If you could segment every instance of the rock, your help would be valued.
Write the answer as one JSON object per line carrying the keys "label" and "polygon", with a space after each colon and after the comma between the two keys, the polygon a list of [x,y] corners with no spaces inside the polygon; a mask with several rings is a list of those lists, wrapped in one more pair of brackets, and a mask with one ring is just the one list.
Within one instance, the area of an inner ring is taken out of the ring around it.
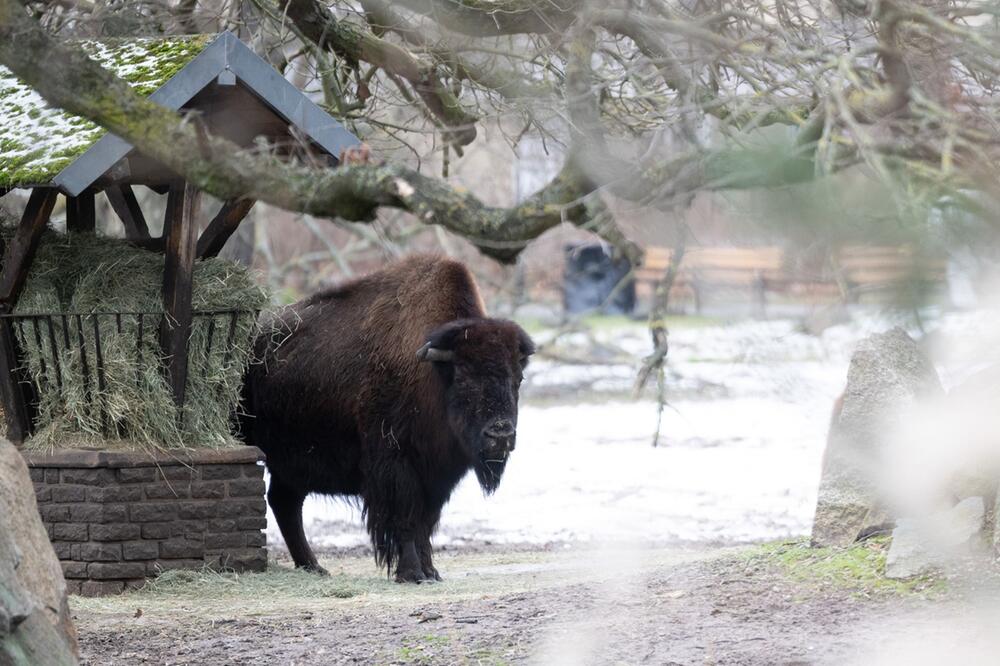
{"label": "rock", "polygon": [[1000,557],[1000,489],[994,492],[994,503],[992,517],[992,543],[994,556]]}
{"label": "rock", "polygon": [[66,586],[61,567],[49,541],[39,515],[29,471],[19,452],[8,441],[0,439],[0,664],[75,664],[77,655],[76,635],[69,611]]}
{"label": "rock", "polygon": [[845,547],[862,537],[889,528],[891,520],[875,479],[880,474],[886,434],[891,427],[892,419],[923,397],[944,395],[934,367],[906,332],[897,327],[885,333],[873,335],[860,342],[851,360],[846,387],[831,420],[812,535],[812,543],[818,546]]}
{"label": "rock", "polygon": [[891,545],[887,554],[885,574],[887,578],[900,579],[926,574],[942,568],[952,559],[967,554],[980,544],[979,537],[984,527],[986,514],[984,500],[980,497],[972,497],[964,500],[951,509],[922,520],[902,520],[893,532]]}
{"label": "rock", "polygon": [[948,481],[947,491],[957,499],[982,495],[989,507],[993,506],[997,491],[997,484],[1000,479],[1000,418],[996,410],[996,398],[1000,393],[1000,364],[991,364],[968,377],[950,390],[940,415],[933,416],[951,436],[955,441],[948,449],[949,455],[955,462],[955,469]]}

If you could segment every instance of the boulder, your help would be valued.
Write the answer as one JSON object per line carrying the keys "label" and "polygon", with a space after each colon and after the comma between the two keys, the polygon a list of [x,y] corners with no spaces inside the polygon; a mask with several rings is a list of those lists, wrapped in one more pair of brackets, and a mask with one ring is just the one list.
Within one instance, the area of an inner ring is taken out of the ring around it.
{"label": "boulder", "polygon": [[887,578],[900,579],[926,574],[942,569],[951,561],[975,551],[982,543],[980,537],[985,523],[986,505],[982,497],[971,497],[962,501],[949,510],[941,512],[923,520],[902,520],[893,532],[891,545],[887,554],[885,574]]}
{"label": "boulder", "polygon": [[994,556],[1000,559],[1000,488],[994,492],[993,497],[994,500],[992,516],[992,544]]}
{"label": "boulder", "polygon": [[818,500],[813,524],[812,543],[818,546],[844,547],[863,537],[890,528],[892,520],[878,486],[887,432],[891,432],[892,421],[922,398],[942,396],[943,392],[937,372],[913,339],[899,327],[884,333],[872,335],[861,342],[851,359],[846,386],[832,417],[824,459]]}
{"label": "boulder", "polygon": [[0,439],[0,665],[43,664],[76,664],[77,647],[75,630],[70,616],[65,582],[60,565],[41,522],[28,469],[19,452],[8,441]]}

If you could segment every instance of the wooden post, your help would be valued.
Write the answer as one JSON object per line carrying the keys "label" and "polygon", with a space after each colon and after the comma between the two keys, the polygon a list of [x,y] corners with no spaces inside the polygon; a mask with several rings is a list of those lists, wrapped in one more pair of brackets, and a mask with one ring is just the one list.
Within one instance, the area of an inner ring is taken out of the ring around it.
{"label": "wooden post", "polygon": [[696,315],[700,316],[702,314],[703,298],[703,284],[699,274],[695,272],[692,277],[692,288],[695,310]]}
{"label": "wooden post", "polygon": [[[18,228],[10,242],[3,250],[3,265],[0,271],[0,314],[10,314],[16,305],[42,233],[46,227],[58,194],[53,188],[36,188],[32,192]],[[22,443],[31,430],[31,422],[22,378],[19,373],[19,357],[18,346],[11,321],[4,316],[0,321],[0,396],[2,400],[8,426],[7,437],[16,444]]]}
{"label": "wooden post", "polygon": [[131,186],[127,185],[112,185],[105,190],[105,194],[111,206],[124,225],[127,239],[131,241],[142,241],[150,238],[149,231],[143,213]]}
{"label": "wooden post", "polygon": [[95,207],[95,194],[93,190],[86,190],[76,197],[66,197],[66,226],[68,232],[94,232],[96,224]]}
{"label": "wooden post", "polygon": [[250,199],[242,199],[234,201],[227,201],[206,228],[199,239],[197,246],[197,258],[215,257],[222,249],[228,239],[235,231],[254,205],[255,201]]}
{"label": "wooden post", "polygon": [[187,373],[188,345],[192,319],[192,281],[198,230],[195,218],[200,197],[199,191],[190,184],[178,183],[169,189],[164,227],[166,240],[164,282],[162,291],[166,316],[160,330],[160,343],[168,364],[168,378],[175,402],[179,407],[184,402]]}
{"label": "wooden post", "polygon": [[760,318],[766,319],[767,289],[767,282],[762,271],[757,271],[754,278],[753,286],[758,314]]}

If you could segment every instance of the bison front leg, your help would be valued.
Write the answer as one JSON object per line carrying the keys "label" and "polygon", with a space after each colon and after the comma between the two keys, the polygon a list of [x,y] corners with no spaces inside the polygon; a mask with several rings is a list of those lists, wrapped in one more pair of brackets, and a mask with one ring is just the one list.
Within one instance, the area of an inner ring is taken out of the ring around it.
{"label": "bison front leg", "polygon": [[420,518],[423,514],[422,487],[417,473],[404,457],[382,458],[369,468],[364,499],[368,526],[378,564],[387,566],[390,572],[395,568],[395,581],[400,582],[421,582],[427,578],[423,570],[417,540],[419,532]]}
{"label": "bison front leg", "polygon": [[395,577],[395,581],[399,583],[404,583],[409,582],[420,583],[427,579],[421,564],[420,556],[417,550],[415,541],[411,539],[401,543],[399,557]]}
{"label": "bison front leg", "polygon": [[420,558],[422,571],[427,579],[437,581],[442,581],[441,576],[433,564],[432,557],[432,547],[430,538],[438,522],[440,515],[440,509],[425,516],[424,523],[418,532],[416,543],[417,550]]}
{"label": "bison front leg", "polygon": [[441,581],[442,579],[439,573],[432,563],[432,548],[429,537],[425,537],[417,545],[417,549],[419,554],[421,569],[426,579],[436,581]]}

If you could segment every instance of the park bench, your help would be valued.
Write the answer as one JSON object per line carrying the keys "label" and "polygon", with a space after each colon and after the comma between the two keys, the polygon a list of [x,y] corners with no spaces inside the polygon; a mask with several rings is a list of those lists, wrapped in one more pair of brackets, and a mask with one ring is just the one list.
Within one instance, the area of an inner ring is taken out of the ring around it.
{"label": "park bench", "polygon": [[919,255],[912,247],[902,246],[845,246],[836,253],[836,267],[849,295],[856,297],[863,293],[894,288],[908,280],[918,279],[926,282],[941,283],[946,280],[947,262],[943,257],[928,257]]}
{"label": "park bench", "polygon": [[[671,302],[692,302],[699,312],[707,290],[736,290],[748,295],[762,314],[765,310],[768,294],[778,292],[794,298],[823,301],[836,300],[852,301],[867,293],[892,290],[913,279],[942,284],[946,278],[946,261],[942,256],[925,257],[909,246],[844,246],[831,253],[826,261],[794,262],[784,248],[773,246],[757,247],[704,247],[688,248],[670,294]],[[642,265],[634,271],[637,302],[651,304],[657,286],[670,266],[672,248],[652,246],[647,248]]]}
{"label": "park bench", "polygon": [[[751,248],[729,247],[701,247],[689,248],[685,254],[671,293],[671,299],[693,300],[696,310],[700,311],[703,293],[708,288],[736,289],[750,292],[760,308],[764,306],[767,291],[781,290],[787,283],[787,275],[783,263],[783,252],[780,247],[768,246]],[[672,249],[661,247],[648,247],[643,264],[635,271],[637,298],[643,302],[650,302],[657,286],[671,263]]]}

